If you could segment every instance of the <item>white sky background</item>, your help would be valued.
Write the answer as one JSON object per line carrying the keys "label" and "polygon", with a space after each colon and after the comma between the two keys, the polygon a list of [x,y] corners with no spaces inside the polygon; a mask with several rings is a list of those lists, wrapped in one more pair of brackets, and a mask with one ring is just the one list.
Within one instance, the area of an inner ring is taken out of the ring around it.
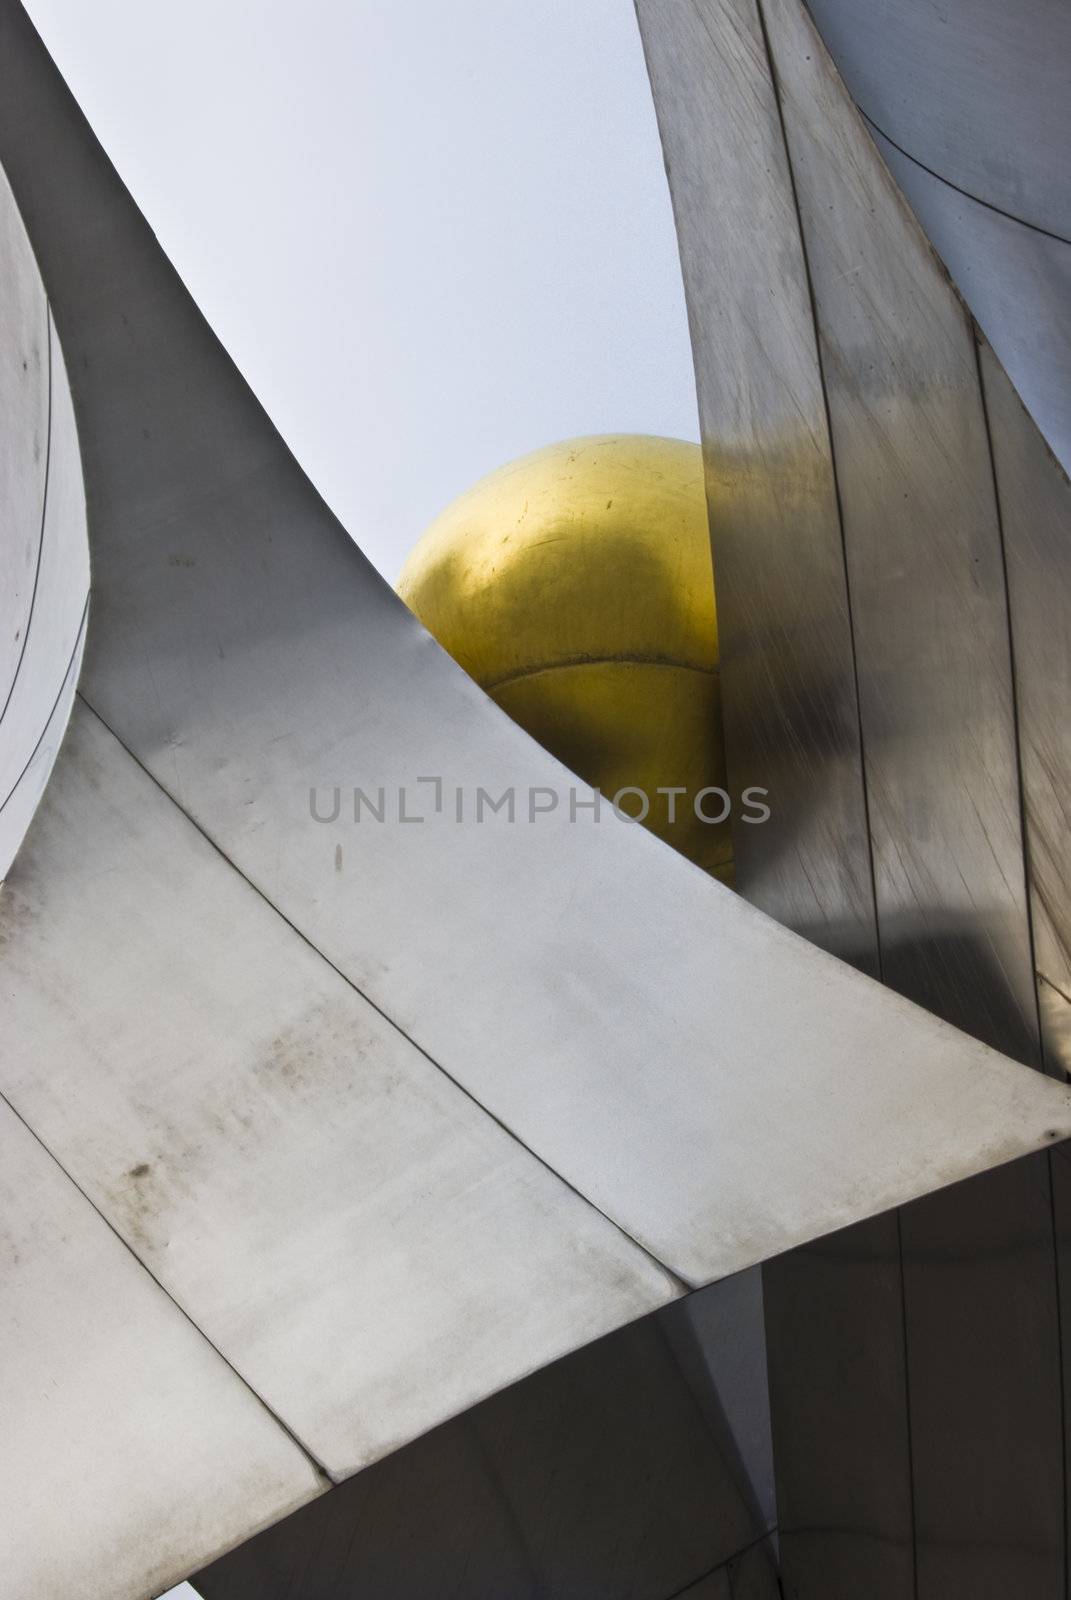
{"label": "white sky background", "polygon": [[184,0],[181,7],[137,0],[27,0],[28,10],[108,152],[200,306],[313,481],[369,557],[391,581],[422,529],[449,500],[486,472],[529,449],[574,434],[631,430],[698,439],[693,373],[670,202],[631,0]]}
{"label": "white sky background", "polygon": [[390,580],[423,527],[453,496],[502,462],[556,438],[599,431],[642,431],[698,438],[692,368],[670,203],[631,0],[194,0],[167,7],[150,0],[30,0],[27,7],[103,143],[196,299],[310,476],[365,552]]}

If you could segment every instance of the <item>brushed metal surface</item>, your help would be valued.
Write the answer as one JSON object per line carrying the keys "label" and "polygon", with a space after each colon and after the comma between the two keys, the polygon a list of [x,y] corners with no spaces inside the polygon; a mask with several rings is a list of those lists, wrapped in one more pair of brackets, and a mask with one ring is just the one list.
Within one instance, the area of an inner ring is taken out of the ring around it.
{"label": "brushed metal surface", "polygon": [[[638,6],[673,197],[691,325],[708,473],[729,771],[736,780],[770,784],[775,825],[734,831],[737,887],[751,900],[816,942],[876,974],[878,962],[845,571],[826,412],[797,208],[759,16],[753,4],[680,6],[642,2]],[[855,1229],[815,1256],[782,1255],[763,1270],[783,1569],[815,1591],[901,1600],[912,1584],[912,1523],[903,1341],[888,1312],[900,1299],[899,1239],[896,1219],[884,1216]]]}
{"label": "brushed metal surface", "polygon": [[335,1479],[344,1477],[486,1394],[674,1297],[680,1285],[495,1123],[365,1001],[241,879],[83,705],[73,717],[61,761],[0,899],[0,977],[7,1038],[17,1044],[0,1065],[0,1089],[178,1303]]}
{"label": "brushed metal surface", "polygon": [[695,358],[717,587],[727,762],[732,787],[768,786],[773,816],[763,828],[738,828],[734,838],[737,888],[776,919],[875,973],[873,915],[845,578],[832,463],[808,287],[791,184],[757,13],[750,0],[715,6],[639,0],[637,12],[651,76],[678,231]]}
{"label": "brushed metal surface", "polygon": [[1062,1009],[1047,991],[1071,998],[1071,889],[1067,867],[1069,837],[1068,798],[1071,793],[1071,723],[1068,716],[1071,678],[1071,487],[987,343],[980,343],[980,359],[1003,526],[1018,703],[1020,753],[1036,964],[1039,976],[1043,1038],[1050,1070],[1071,1071],[1066,1029],[1059,1024]]}
{"label": "brushed metal surface", "polygon": [[863,1224],[852,1226],[766,1263],[763,1270],[771,1408],[777,1480],[780,1570],[787,1594],[803,1600],[853,1600],[862,1593],[883,1600],[914,1600],[914,1530],[899,1218],[892,1212]]}
{"label": "brushed metal surface", "polygon": [[47,783],[62,743],[73,705],[83,655],[88,619],[88,605],[65,677],[46,721],[14,785],[0,809],[0,861],[12,862],[21,845]]}
{"label": "brushed metal surface", "polygon": [[[726,1561],[753,1548],[768,1527],[739,1488],[734,1461],[704,1402],[667,1335],[666,1319],[681,1320],[687,1300],[581,1350],[436,1429],[196,1575],[195,1584],[206,1600],[336,1600],[339,1595],[372,1596],[377,1600],[667,1600],[681,1592],[697,1574],[717,1569],[728,1596]],[[731,1314],[735,1279],[690,1297]]]}
{"label": "brushed metal surface", "polygon": [[39,272],[5,178],[0,174],[0,281],[4,286],[0,323],[0,480],[0,502],[4,523],[0,593],[0,741],[3,737],[3,714],[25,645],[26,627],[32,606],[40,547],[47,457],[49,393],[47,306]]}
{"label": "brushed metal surface", "polygon": [[[778,927],[632,824],[573,824],[564,805],[540,823],[458,822],[447,808],[420,826],[315,823],[309,816],[309,785],[397,785],[431,772],[464,789],[568,785],[568,775],[492,706],[386,589],[316,498],[198,314],[67,99],[18,8],[8,0],[0,14],[3,85],[0,149],[31,230],[72,368],[94,538],[94,614],[84,675],[87,702],[250,882],[400,1029],[589,1200],[688,1283],[705,1282],[992,1162],[1035,1148],[1067,1123],[1067,1097]],[[854,1138],[835,1109],[848,1096]],[[759,971],[761,999],[741,1007]]]}
{"label": "brushed metal surface", "polygon": [[0,314],[0,712],[0,882],[5,877],[49,774],[70,708],[84,641],[88,588],[88,543],[79,446],[65,367],[30,244],[7,183],[0,178],[0,281],[3,285],[3,310]]}
{"label": "brushed metal surface", "polygon": [[1062,1600],[1065,1591],[1063,1419],[1057,1277],[1055,1267],[1052,1182],[1047,1159],[1023,1161],[902,1210],[911,1429],[920,1600],[967,1596],[974,1600],[1000,1600],[1019,1591],[1041,1600]]}
{"label": "brushed metal surface", "polygon": [[1036,1058],[1037,1031],[1028,925],[1008,623],[1000,528],[974,342],[965,312],[887,172],[798,0],[764,0],[814,295],[839,486],[851,600],[883,980],[1021,1060]]}
{"label": "brushed metal surface", "polygon": [[[82,472],[73,408],[58,339],[50,325],[50,369],[52,375],[46,498],[33,606],[26,621],[25,646],[0,725],[0,807],[15,788],[35,750],[69,673],[85,617],[89,585],[89,556]],[[0,878],[9,863],[0,857]]]}
{"label": "brushed metal surface", "polygon": [[723,1458],[734,1465],[741,1495],[752,1507],[757,1528],[774,1529],[777,1519],[764,1320],[762,1270],[755,1268],[734,1275],[671,1304],[658,1318],[679,1368],[696,1397],[711,1436],[718,1440]]}
{"label": "brushed metal surface", "polygon": [[[761,179],[737,145],[749,119],[784,120],[818,323],[849,570],[884,977],[1029,1060],[1037,1048],[1000,532],[973,343],[965,316],[897,194],[799,6],[774,0],[762,7],[779,73],[779,102],[757,91],[750,77],[721,70],[742,24],[739,7],[666,8],[662,18],[710,68],[695,75],[648,47],[667,145],[678,216],[700,377],[720,363],[722,384],[749,393],[750,371],[734,367],[733,315],[743,315],[770,236],[762,198],[746,201]],[[1025,1573],[1039,1595],[1061,1584],[1059,1358],[1046,1166],[1025,1163],[989,1186],[914,1207],[903,1221],[908,1247],[906,1326],[918,1447],[913,1497],[908,1493],[900,1253],[895,1223],[824,1242],[765,1270],[785,1578],[803,1594],[914,1593],[911,1498],[918,1514],[920,1593],[1005,1593]],[[720,229],[734,191],[744,198],[734,218],[741,313],[728,290]],[[693,145],[695,170],[720,173],[698,206],[691,168],[682,180],[676,143]],[[733,595],[718,611],[724,662],[732,659]],[[730,772],[751,732],[726,724]],[[723,316],[702,321],[695,305],[723,295]],[[781,753],[810,775],[810,750],[802,743]],[[722,419],[715,409],[702,414],[707,454]],[[711,506],[716,571],[726,533]],[[764,567],[756,555],[750,581],[765,599]],[[841,654],[841,693],[852,682],[851,652]],[[767,189],[781,185],[776,162],[764,162]],[[932,1248],[945,1252],[945,1272],[929,1272]],[[975,1446],[1001,1439],[999,1464]],[[740,887],[762,895],[762,875]],[[813,1316],[820,1286],[826,1316]]]}
{"label": "brushed metal surface", "polygon": [[[883,978],[892,986],[1023,1060],[1038,1060],[1038,1029],[1024,863],[1013,685],[1001,533],[974,340],[964,310],[878,157],[799,0],[763,0],[814,292],[847,554]],[[1038,1597],[1063,1595],[1063,1434],[1060,1337],[1048,1164],[1026,1163],[905,1209],[901,1221],[917,1587],[919,1600],[1006,1595],[1019,1585]]]}
{"label": "brushed metal surface", "polygon": [[[540,1361],[681,1287],[614,1228],[627,1230],[684,1280],[700,1282],[1071,1132],[1068,1092],[969,1039],[803,942],[626,823],[463,824],[444,812],[415,827],[313,821],[309,786],[402,785],[430,772],[463,789],[568,785],[569,775],[498,713],[380,583],[311,490],[171,272],[11,0],[0,6],[0,151],[29,223],[72,371],[94,545],[94,607],[85,682],[84,710],[0,906],[15,1025],[5,1082],[123,1233],[281,1412],[300,1419],[340,1475]],[[789,464],[765,501],[793,493],[817,530],[834,497],[813,349],[786,398],[768,361],[762,385]],[[851,687],[814,731],[838,820],[862,827]],[[824,893],[800,895],[801,914],[857,951],[872,935],[855,863]],[[820,572],[821,616],[843,646],[846,615],[836,531],[807,561]],[[777,273],[769,271],[747,352],[778,342]],[[751,451],[746,397],[735,396],[743,479],[763,486],[767,467]],[[474,1119],[455,1155],[427,1101]],[[834,861],[840,836],[799,808],[819,860]],[[759,49],[753,26],[731,36],[729,80]],[[793,339],[806,333],[808,308],[799,272],[787,314]],[[502,1186],[479,1160],[484,1139],[503,1153]],[[565,1262],[548,1209],[570,1210]],[[508,1201],[532,1179],[530,1223]],[[251,1532],[249,1507],[237,1507],[230,1536]],[[219,1060],[252,1028],[250,1055]],[[327,1007],[323,1031],[307,1015],[312,995]],[[270,1200],[275,1221],[266,1239],[258,1221]]]}
{"label": "brushed metal surface", "polygon": [[1071,139],[1071,9],[1061,0],[921,0],[807,0],[810,11],[854,99],[890,140],[952,185],[1011,216],[1071,240],[1071,183],[1066,155]]}
{"label": "brushed metal surface", "polygon": [[1067,309],[1071,299],[1071,245],[1029,227],[953,190],[892,146],[876,129],[872,129],[875,142],[929,237],[940,254],[1031,415],[1066,470],[1071,469],[1071,323]]}
{"label": "brushed metal surface", "polygon": [[9,1107],[0,1101],[0,1423],[3,1433],[3,1514],[0,1537],[4,1592],[13,1600],[43,1600],[84,1594],[148,1596],[183,1577],[197,1552],[206,1560],[228,1548],[238,1528],[260,1525],[287,1514],[319,1492],[323,1480],[270,1414],[154,1282]]}

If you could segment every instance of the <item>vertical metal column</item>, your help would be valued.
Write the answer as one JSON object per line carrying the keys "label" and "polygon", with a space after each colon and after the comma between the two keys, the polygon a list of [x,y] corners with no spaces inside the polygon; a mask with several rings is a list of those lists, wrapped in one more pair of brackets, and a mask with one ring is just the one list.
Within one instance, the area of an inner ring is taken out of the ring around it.
{"label": "vertical metal column", "polygon": [[[764,827],[737,830],[737,887],[772,915],[876,976],[878,962],[848,599],[828,419],[796,202],[760,20],[751,0],[714,6],[637,0],[676,217],[694,348],[717,584],[728,761],[732,783],[768,785],[773,816]],[[886,1215],[784,1257],[763,1269],[782,1558],[801,1594],[907,1600],[913,1585],[912,1527],[897,1219]]]}
{"label": "vertical metal column", "polygon": [[[734,781],[769,782],[777,827],[741,835],[739,888],[769,911],[843,955],[861,959],[833,918],[807,919],[806,895],[836,894],[866,855],[853,831],[834,842],[839,872],[815,858],[813,819],[842,792],[832,745],[812,736],[857,688],[865,788],[882,977],[902,992],[1020,1059],[1038,1060],[1004,556],[979,372],[969,320],[876,153],[799,0],[732,0],[677,7],[641,0],[638,6],[662,128],[691,312],[709,481],[730,766]],[[771,1265],[765,1276],[786,1591],[803,1596],[1063,1596],[1062,1384],[1049,1165],[1031,1160],[918,1203],[902,1213],[903,1293],[892,1217]],[[843,533],[851,623],[821,634],[821,651],[782,648],[813,628],[831,588],[827,569],[800,564],[799,501],[783,490],[785,422],[768,390],[777,375],[797,410],[796,439],[815,418],[800,405],[799,364],[809,359],[829,413],[823,459],[834,469],[839,510],[811,498],[803,539],[830,552]],[[817,352],[797,323],[801,278],[810,292]],[[726,456],[749,463],[743,475],[718,470]]]}

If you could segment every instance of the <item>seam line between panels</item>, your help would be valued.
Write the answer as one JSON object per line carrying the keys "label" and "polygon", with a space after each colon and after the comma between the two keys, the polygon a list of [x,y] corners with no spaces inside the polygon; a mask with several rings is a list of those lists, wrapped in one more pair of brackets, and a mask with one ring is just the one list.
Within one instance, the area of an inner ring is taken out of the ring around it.
{"label": "seam line between panels", "polygon": [[1006,220],[1022,228],[1062,244],[1071,245],[1071,240],[1060,233],[1043,227],[1004,209],[953,182],[909,152],[888,135],[872,117],[853,99],[853,103],[868,126],[909,162],[953,192]]}
{"label": "seam line between panels", "polygon": [[[859,685],[859,672],[844,515],[833,426],[822,348],[822,337],[805,230],[779,80],[763,0],[754,0],[777,110],[810,305],[816,359],[826,420],[831,468],[840,535],[859,750],[861,788],[871,894],[872,922],[878,981],[884,982],[883,960],[867,775],[866,750]],[[904,1367],[905,1431],[911,1536],[912,1594],[918,1599],[918,1547],[907,1308],[901,1212],[896,1208],[896,1225]],[[808,12],[804,22],[814,27]],[[819,35],[819,48],[825,49]]]}
{"label": "seam line between panels", "polygon": [[43,552],[51,459],[52,425],[52,320],[50,303],[45,299],[45,349],[47,394],[46,405],[45,456],[38,547],[29,607],[19,655],[12,681],[0,712],[0,723],[2,723],[12,699],[22,666],[34,617]]}
{"label": "seam line between panels", "polygon": [[777,1533],[776,1527],[771,1526],[722,1560],[717,1565],[706,1569],[685,1583],[683,1587],[673,1592],[666,1600],[686,1600],[695,1588],[709,1578],[725,1574],[730,1586],[731,1595],[735,1592],[730,1571],[731,1565],[772,1539]]}
{"label": "seam line between panels", "polygon": [[1011,601],[1005,529],[984,373],[981,360],[980,331],[961,301],[967,324],[966,332],[971,344],[990,471],[989,476],[999,544],[1004,595],[1004,615],[1010,675],[1009,692],[1016,775],[1017,810],[1020,833],[1019,859],[1023,877],[1024,906],[1028,939],[1028,953],[1033,1001],[1031,1013],[1039,1058],[1043,1066],[1045,1057],[1036,980],[1037,967],[1032,905],[1030,892],[1031,876],[1029,836],[1022,768],[1022,734],[1018,684],[1017,659]]}
{"label": "seam line between panels", "polygon": [[73,647],[54,700],[44,723],[40,734],[21,771],[14,781],[8,793],[0,803],[1,813],[14,795],[33,762],[44,741],[49,726],[62,697],[64,689],[68,682],[77,653],[84,641],[89,605],[89,597],[87,593]]}
{"label": "seam line between panels", "polygon": [[111,1220],[86,1191],[5,1092],[0,1091],[0,1100],[10,1111],[135,1262],[198,1335],[286,1435],[313,1467],[324,1491],[333,1486],[334,1481],[324,1465],[270,1404],[213,1341],[200,1325],[137,1253]]}
{"label": "seam line between panels", "polygon": [[[1022,764],[1022,739],[1015,634],[1011,601],[1005,526],[980,340],[980,330],[968,313],[967,329],[973,348],[982,417],[990,463],[990,474],[1000,547],[1010,671],[1011,712],[1018,783],[1018,802],[1022,866],[1034,1019],[1041,1071],[1047,1071],[1045,1038],[1041,1023],[1031,885],[1032,881],[1029,832]],[[1065,1364],[1061,1272],[1056,1194],[1056,1181],[1051,1150],[1046,1158],[1055,1297],[1055,1324],[1060,1394],[1061,1528],[1061,1565],[1063,1594],[1068,1595],[1068,1411]]]}
{"label": "seam line between panels", "polygon": [[227,865],[291,930],[313,952],[355,993],[402,1038],[517,1145],[567,1189],[608,1223],[666,1277],[679,1298],[695,1288],[560,1172],[438,1061],[385,1010],[324,953],[306,933],[292,921],[222,848],[201,823],[188,812],[125,743],[79,690],[78,698],[133,762]]}
{"label": "seam line between panels", "polygon": [[[698,1424],[711,1446],[720,1465],[724,1468],[734,1490],[747,1513],[760,1511],[758,1496],[742,1458],[738,1464],[731,1460],[720,1439],[684,1370],[675,1345],[668,1335],[662,1317],[656,1316],[653,1320],[655,1333],[663,1352],[690,1398]],[[761,1520],[757,1515],[751,1518],[753,1527]],[[724,1419],[721,1403],[718,1398],[715,1402]],[[709,1575],[704,1572],[694,1583]],[[731,1555],[726,1561],[734,1559]]]}

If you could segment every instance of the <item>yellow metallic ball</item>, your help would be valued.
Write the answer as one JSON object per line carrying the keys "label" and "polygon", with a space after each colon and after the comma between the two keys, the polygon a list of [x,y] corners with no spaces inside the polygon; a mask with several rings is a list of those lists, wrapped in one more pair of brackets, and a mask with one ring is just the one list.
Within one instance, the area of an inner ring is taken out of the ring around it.
{"label": "yellow metallic ball", "polygon": [[[715,605],[701,450],[694,443],[641,435],[586,437],[551,445],[494,471],[453,502],[426,531],[404,565],[397,591],[433,635],[507,713],[584,780],[611,797],[627,786],[641,789],[651,802],[646,825],[689,858],[724,879],[731,875],[730,825],[705,823],[696,816],[693,797],[708,786],[725,786]],[[685,787],[674,803],[676,821],[658,787]],[[716,797],[707,803],[708,815],[720,809]],[[622,809],[637,809],[638,797],[629,798]]]}

